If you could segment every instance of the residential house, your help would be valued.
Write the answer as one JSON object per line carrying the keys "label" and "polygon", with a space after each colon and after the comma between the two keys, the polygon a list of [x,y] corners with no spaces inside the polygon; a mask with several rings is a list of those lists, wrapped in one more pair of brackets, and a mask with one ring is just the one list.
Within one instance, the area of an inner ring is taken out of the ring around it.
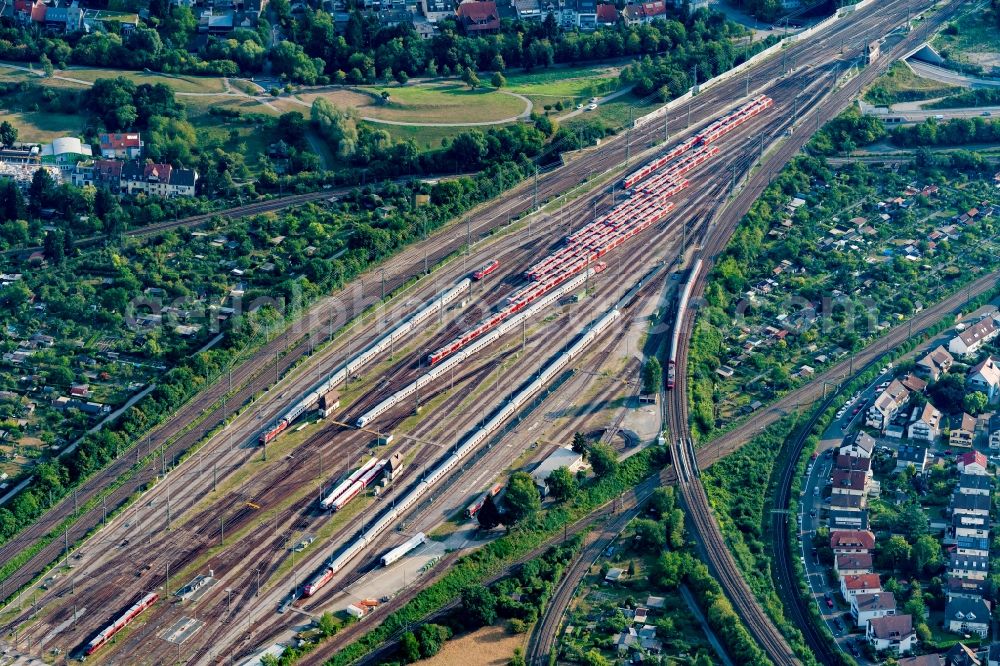
{"label": "residential house", "polygon": [[959,481],[956,491],[962,494],[979,495],[990,496],[993,485],[993,479],[986,475],[964,473],[960,474]]}
{"label": "residential house", "polygon": [[982,666],[982,660],[975,650],[960,642],[953,645],[945,655],[945,661],[948,666]]}
{"label": "residential house", "polygon": [[874,549],[875,541],[874,535],[871,531],[853,530],[835,530],[830,533],[830,546],[835,555],[846,554],[869,553]]}
{"label": "residential house", "polygon": [[110,159],[136,159],[141,157],[143,145],[140,132],[130,132],[128,133],[105,133],[99,135],[100,152],[103,157]]}
{"label": "residential house", "polygon": [[607,3],[597,4],[596,11],[596,21],[598,26],[613,26],[617,24],[619,16],[617,8],[614,4]]}
{"label": "residential house", "polygon": [[953,633],[968,634],[975,634],[983,638],[988,634],[991,618],[990,611],[984,599],[953,598],[947,602],[945,612],[945,621],[947,629]]}
{"label": "residential house", "polygon": [[974,579],[966,578],[954,575],[949,575],[946,582],[947,590],[947,598],[981,598],[986,594],[988,585],[987,581],[980,579]]}
{"label": "residential house", "polygon": [[865,496],[842,494],[831,495],[830,502],[831,511],[853,512],[857,513],[864,512],[867,504]]}
{"label": "residential house", "polygon": [[865,495],[867,490],[868,475],[864,472],[835,469],[832,475],[832,494]]}
{"label": "residential house", "polygon": [[838,577],[865,575],[873,572],[873,557],[871,553],[847,553],[835,555],[834,570],[838,575]]}
{"label": "residential house", "polygon": [[968,392],[978,391],[984,393],[991,402],[995,400],[1000,389],[1000,368],[991,356],[988,357],[971,368],[966,378],[966,388]]}
{"label": "residential house", "polygon": [[950,426],[949,445],[953,447],[971,448],[974,442],[976,422],[976,418],[964,412],[952,416]]}
{"label": "residential house", "polygon": [[121,193],[121,178],[123,163],[115,160],[94,160],[96,161],[79,163],[71,173],[71,182],[78,187],[90,186],[107,189],[116,194]]}
{"label": "residential house", "polygon": [[[830,509],[828,513],[829,525],[830,529],[866,530],[869,529],[868,513],[867,510],[854,510]],[[842,495],[841,498],[849,498],[853,496]]]}
{"label": "residential house", "polygon": [[899,411],[909,401],[910,393],[899,380],[894,379],[889,385],[875,400],[866,413],[866,425],[884,431],[891,421],[895,418]]}
{"label": "residential house", "polygon": [[989,571],[989,558],[984,556],[962,555],[953,552],[950,557],[949,570],[949,574],[964,578],[985,580]]}
{"label": "residential house", "polygon": [[903,470],[910,466],[915,467],[916,471],[920,473],[924,473],[932,458],[932,455],[927,447],[913,444],[901,444],[897,452],[896,465],[897,472]]}
{"label": "residential house", "polygon": [[169,164],[141,163],[137,161],[131,161],[125,163],[122,169],[122,191],[130,195],[141,193],[166,197],[183,196],[192,198],[195,194],[195,187],[198,176],[194,170],[188,169],[176,168]]}
{"label": "residential house", "polygon": [[890,615],[873,619],[869,622],[866,637],[869,642],[877,652],[887,651],[899,654],[908,653],[915,647],[916,637],[913,627],[912,616],[908,614],[901,615]]}
{"label": "residential house", "polygon": [[990,417],[988,424],[988,445],[991,450],[995,450],[1000,449],[1000,411]]}
{"label": "residential house", "polygon": [[845,440],[838,451],[838,455],[844,455],[848,456],[870,458],[874,449],[875,440],[864,431],[860,431],[850,438]]}
{"label": "residential house", "polygon": [[871,458],[867,457],[855,457],[847,455],[837,455],[835,462],[835,469],[854,471],[860,471],[870,475],[871,473]]}
{"label": "residential house", "polygon": [[880,579],[878,574],[864,574],[841,577],[841,593],[844,599],[850,601],[852,597],[861,594],[874,594],[881,591]]}
{"label": "residential house", "polygon": [[964,515],[977,517],[988,518],[990,510],[991,503],[989,495],[975,494],[969,494],[957,492],[952,495],[950,506],[953,515]]}
{"label": "residential house", "polygon": [[943,656],[936,654],[928,654],[917,656],[900,658],[897,662],[897,666],[945,666],[945,662]]}
{"label": "residential house", "polygon": [[989,538],[970,536],[960,536],[955,538],[955,552],[959,555],[987,556],[989,552]]}
{"label": "residential house", "polygon": [[664,0],[653,0],[655,1],[627,4],[622,12],[622,16],[626,24],[631,26],[642,23],[648,23],[658,19],[664,19],[666,15],[666,8]]}
{"label": "residential house", "polygon": [[953,356],[942,346],[940,345],[925,355],[916,362],[916,372],[932,381],[938,380],[941,376],[949,371],[954,361]]}
{"label": "residential house", "polygon": [[988,516],[978,515],[971,515],[958,513],[952,516],[952,524],[953,532],[956,538],[969,537],[984,538],[988,539],[990,534],[989,527],[989,520]]}
{"label": "residential house", "polygon": [[586,31],[596,30],[597,24],[597,0],[558,0],[558,6],[549,9],[563,29],[570,30],[575,28]]}
{"label": "residential house", "polygon": [[901,384],[912,393],[921,393],[927,388],[927,382],[915,374],[910,373],[900,380]]}
{"label": "residential house", "polygon": [[982,453],[978,451],[969,451],[958,456],[957,463],[958,469],[960,473],[976,474],[985,475],[987,471],[988,462],[986,456]]}
{"label": "residential house", "polygon": [[967,357],[976,354],[983,345],[996,337],[1000,332],[992,316],[988,316],[971,325],[959,333],[949,341],[948,350],[952,355]]}
{"label": "residential house", "polygon": [[517,19],[523,22],[533,21],[534,22],[542,22],[543,16],[549,12],[543,12],[541,0],[511,0],[509,4],[514,8]]}
{"label": "residential house", "polygon": [[870,620],[895,614],[897,609],[894,595],[890,592],[880,592],[872,594],[858,594],[851,598],[851,613],[858,627],[866,627]]}
{"label": "residential house", "polygon": [[921,407],[915,407],[908,428],[908,437],[913,440],[920,440],[929,442],[933,442],[940,434],[940,423],[942,415],[933,405],[928,402]]}
{"label": "residential house", "polygon": [[465,2],[458,6],[456,13],[459,21],[463,26],[467,33],[478,34],[496,33],[500,27],[500,18],[495,2],[491,0],[474,0],[470,2]]}
{"label": "residential house", "polygon": [[446,18],[455,16],[454,4],[449,0],[420,0],[420,7],[422,13],[430,23],[436,23]]}

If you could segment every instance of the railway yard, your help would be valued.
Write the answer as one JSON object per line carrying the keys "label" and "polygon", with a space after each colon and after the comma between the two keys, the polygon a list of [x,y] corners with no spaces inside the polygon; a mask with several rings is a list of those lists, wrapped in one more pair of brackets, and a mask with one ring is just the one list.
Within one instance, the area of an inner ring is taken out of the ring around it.
{"label": "railway yard", "polygon": [[[713,86],[674,111],[691,123],[668,140],[660,169],[620,182],[663,151],[651,149],[670,125],[655,118],[549,172],[399,254],[376,273],[313,306],[293,325],[208,389],[159,430],[18,538],[0,548],[3,559],[38,542],[112,480],[131,470],[131,476],[6,580],[7,591],[27,586],[51,562],[65,557],[44,582],[9,598],[0,623],[18,652],[35,656],[93,654],[104,663],[215,663],[248,658],[324,611],[342,607],[389,550],[443,523],[497,483],[512,464],[540,455],[530,447],[540,441],[566,442],[574,432],[608,428],[608,410],[594,408],[634,394],[641,358],[634,327],[660,339],[648,322],[674,299],[672,272],[683,274],[663,407],[683,497],[712,567],[752,634],[775,663],[795,663],[790,648],[754,599],[727,552],[698,481],[698,469],[726,451],[718,446],[695,453],[688,434],[684,360],[693,319],[685,303],[700,296],[712,257],[722,249],[740,218],[774,173],[805,143],[810,129],[835,116],[880,68],[871,67],[838,89],[838,77],[872,40],[891,32],[923,5],[898,0],[867,7],[740,75]],[[511,227],[507,220],[606,172],[608,183]],[[882,50],[897,54],[946,18],[956,2],[927,17],[912,34]],[[311,410],[334,391],[340,403],[325,420],[314,420]],[[547,416],[559,402],[585,394],[588,401],[558,418]],[[143,606],[113,637],[89,648],[135,606]],[[102,526],[107,513],[144,487],[141,499]],[[175,467],[170,462],[204,438],[198,452]],[[443,265],[410,284],[429,262]],[[98,527],[78,550],[63,549]],[[383,288],[391,297],[379,307]]]}

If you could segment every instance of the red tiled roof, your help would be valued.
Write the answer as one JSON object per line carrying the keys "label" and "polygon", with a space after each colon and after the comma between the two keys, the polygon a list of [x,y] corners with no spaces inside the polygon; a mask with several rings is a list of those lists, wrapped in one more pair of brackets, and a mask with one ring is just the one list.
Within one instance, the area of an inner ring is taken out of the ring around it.
{"label": "red tiled roof", "polygon": [[845,554],[840,554],[836,556],[836,565],[838,570],[845,570],[872,569],[873,565],[873,556],[869,553],[849,553]]}
{"label": "red tiled roof", "polygon": [[139,133],[130,133],[122,134],[117,133],[113,134],[100,134],[100,144],[102,149],[112,149],[137,148],[141,146],[141,139]]}
{"label": "red tiled roof", "polygon": [[959,456],[959,462],[963,465],[970,465],[978,462],[984,469],[987,465],[987,459],[985,455],[978,451],[970,451]]}
{"label": "red tiled roof", "polygon": [[31,21],[40,23],[44,22],[47,12],[48,7],[43,3],[38,3],[33,5],[31,9]]}
{"label": "red tiled roof", "polygon": [[832,484],[833,488],[844,488],[859,491],[863,491],[865,487],[866,476],[865,472],[855,470],[853,471],[841,469],[834,469],[832,476]]}
{"label": "red tiled roof", "polygon": [[598,22],[601,23],[613,24],[617,22],[618,18],[618,11],[614,4],[598,4],[596,13]]}
{"label": "red tiled roof", "polygon": [[859,470],[866,473],[871,467],[871,458],[849,456],[851,455],[842,454],[837,456],[835,468],[845,470]]}
{"label": "red tiled roof", "polygon": [[913,633],[912,616],[907,614],[902,615],[888,615],[883,617],[870,620],[871,633],[878,638],[883,639],[901,639],[906,637]]}
{"label": "red tiled roof", "polygon": [[472,30],[487,30],[498,29],[500,25],[499,16],[495,2],[491,0],[476,1],[461,3],[457,9],[457,15],[462,21],[466,28]]}
{"label": "red tiled roof", "polygon": [[880,589],[880,579],[878,574],[871,573],[869,574],[860,574],[847,576],[845,579],[845,586],[847,590],[868,589]]}
{"label": "red tiled roof", "polygon": [[870,531],[852,530],[838,530],[832,532],[830,538],[831,548],[863,548],[870,549],[874,548],[875,542],[874,534]]}

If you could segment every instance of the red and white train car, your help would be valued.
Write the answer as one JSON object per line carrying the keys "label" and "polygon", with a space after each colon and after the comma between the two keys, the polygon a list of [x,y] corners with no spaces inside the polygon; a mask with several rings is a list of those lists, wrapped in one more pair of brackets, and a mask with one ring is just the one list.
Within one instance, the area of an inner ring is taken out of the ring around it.
{"label": "red and white train car", "polygon": [[158,593],[146,593],[142,598],[130,607],[119,617],[104,629],[85,646],[85,655],[91,655],[105,645],[118,633],[127,626],[144,611],[153,605],[158,599]]}

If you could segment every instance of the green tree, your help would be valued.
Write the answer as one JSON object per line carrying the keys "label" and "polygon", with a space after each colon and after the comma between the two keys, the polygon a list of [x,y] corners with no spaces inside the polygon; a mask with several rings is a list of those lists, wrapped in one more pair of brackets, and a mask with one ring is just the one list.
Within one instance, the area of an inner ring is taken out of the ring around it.
{"label": "green tree", "polygon": [[684,546],[685,538],[685,520],[683,511],[679,508],[675,508],[671,513],[670,518],[670,536],[669,540],[672,548],[678,549]]}
{"label": "green tree", "polygon": [[504,76],[501,72],[497,71],[492,75],[491,80],[491,85],[496,88],[499,89],[505,86],[507,82],[506,78]]}
{"label": "green tree", "polygon": [[481,585],[473,585],[462,590],[462,603],[466,618],[475,626],[485,626],[492,625],[497,619],[496,605],[496,598],[489,589]]}
{"label": "green tree", "polygon": [[659,517],[668,517],[676,504],[676,500],[673,486],[662,486],[655,489],[650,498],[650,508],[654,510]]}
{"label": "green tree", "polygon": [[335,618],[330,612],[325,612],[318,617],[316,621],[317,627],[324,637],[329,637],[335,634],[338,626]]}
{"label": "green tree", "polygon": [[533,516],[539,511],[541,504],[539,491],[532,477],[524,472],[515,472],[509,479],[504,500],[507,512],[516,523]]}
{"label": "green tree", "polygon": [[410,663],[418,661],[421,657],[419,643],[414,633],[409,630],[402,635],[400,642],[401,646],[401,651],[406,661]]}
{"label": "green tree", "polygon": [[516,647],[512,657],[508,663],[508,666],[526,666],[526,661],[524,656],[523,651],[520,647]]}
{"label": "green tree", "polygon": [[940,544],[937,539],[930,535],[923,535],[917,538],[912,550],[914,569],[919,573],[929,573],[939,568],[943,562],[943,558]]}
{"label": "green tree", "polygon": [[476,73],[470,67],[466,67],[462,74],[462,81],[468,85],[470,89],[475,89],[480,86],[481,82]]}
{"label": "green tree", "polygon": [[47,54],[43,53],[39,57],[39,61],[42,67],[43,71],[45,77],[48,78],[52,77],[54,73],[54,67],[50,59]]}
{"label": "green tree", "polygon": [[555,499],[559,501],[566,501],[572,499],[575,495],[578,489],[576,478],[566,466],[561,466],[552,472],[545,481],[550,495]]}
{"label": "green tree", "polygon": [[575,432],[573,437],[572,446],[572,450],[577,453],[586,454],[588,450],[588,442],[586,436],[579,432]]}
{"label": "green tree", "polygon": [[684,557],[681,553],[674,551],[668,551],[661,554],[654,565],[652,573],[652,578],[657,585],[666,589],[675,589],[681,582],[685,573],[684,568]]}
{"label": "green tree", "polygon": [[647,519],[639,519],[634,522],[634,529],[636,537],[639,542],[639,548],[643,551],[650,553],[656,553],[661,551],[666,544],[667,538],[665,527],[660,523],[656,521]]}
{"label": "green tree", "polygon": [[988,399],[985,393],[978,391],[977,391],[964,395],[963,404],[965,411],[973,415],[979,415],[984,411],[988,403]]}
{"label": "green tree", "polygon": [[419,645],[420,653],[423,658],[428,658],[437,654],[446,640],[452,636],[451,628],[433,623],[429,623],[420,626],[415,633]]}
{"label": "green tree", "polygon": [[617,456],[615,452],[609,445],[601,443],[593,444],[589,449],[589,460],[596,476],[602,478],[613,475],[617,471],[618,465]]}
{"label": "green tree", "polygon": [[912,547],[902,535],[894,535],[887,540],[881,549],[881,554],[886,564],[895,571],[901,571],[910,563],[912,554]]}
{"label": "green tree", "polygon": [[54,264],[61,264],[65,257],[65,247],[61,232],[57,231],[49,231],[44,238],[44,253],[47,259]]}
{"label": "green tree", "polygon": [[12,146],[17,140],[18,136],[18,132],[17,128],[7,121],[3,121],[0,125],[0,147],[6,148]]}
{"label": "green tree", "polygon": [[663,372],[661,364],[656,356],[651,356],[643,368],[643,392],[649,394],[654,394],[659,393],[662,387],[662,376]]}
{"label": "green tree", "polygon": [[318,132],[329,142],[334,150],[342,157],[350,157],[354,155],[358,144],[358,113],[352,109],[341,110],[324,98],[317,98],[313,103],[311,109],[311,119]]}

